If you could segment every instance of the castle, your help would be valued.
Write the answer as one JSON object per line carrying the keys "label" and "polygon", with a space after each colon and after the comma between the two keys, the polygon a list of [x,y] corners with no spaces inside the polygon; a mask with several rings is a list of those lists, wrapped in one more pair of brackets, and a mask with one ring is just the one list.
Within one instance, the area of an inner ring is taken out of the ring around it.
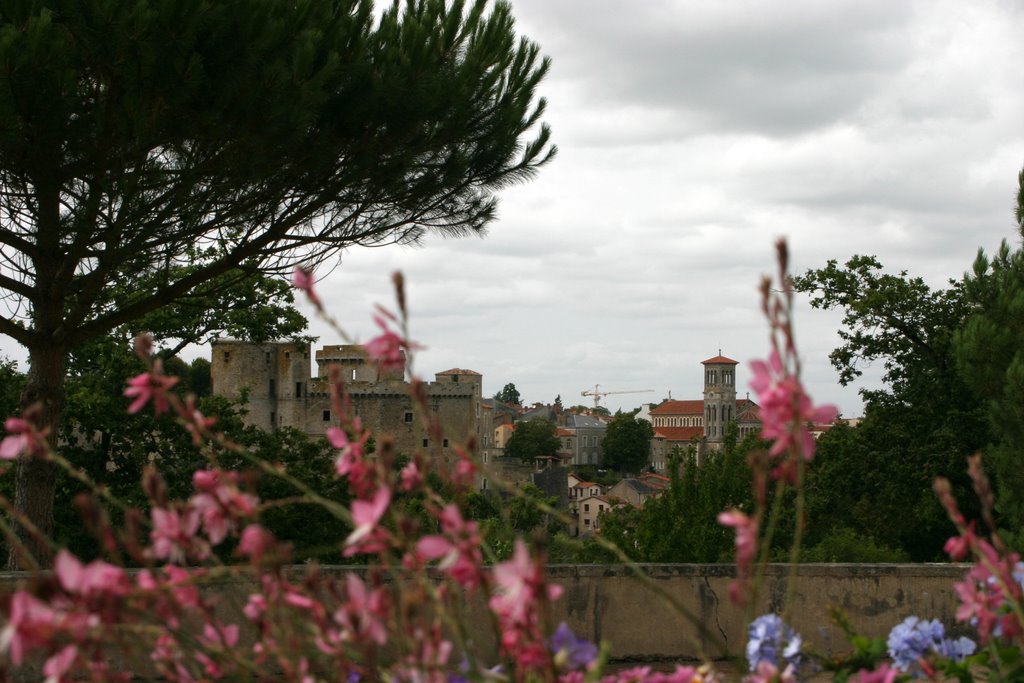
{"label": "castle", "polygon": [[311,345],[286,342],[254,343],[220,339],[212,343],[211,376],[214,393],[233,399],[246,401],[245,423],[265,430],[288,427],[297,429],[312,437],[323,436],[329,427],[340,425],[340,420],[331,407],[329,377],[331,366],[339,367],[356,415],[373,434],[389,434],[394,438],[396,453],[411,455],[419,449],[429,449],[449,460],[452,447],[474,436],[481,443],[480,426],[482,376],[475,371],[455,368],[435,374],[435,381],[423,384],[427,405],[442,427],[444,435],[440,443],[434,443],[417,417],[403,368],[383,370],[368,362],[362,348],[356,345],[331,345],[315,352],[317,374],[312,373]]}

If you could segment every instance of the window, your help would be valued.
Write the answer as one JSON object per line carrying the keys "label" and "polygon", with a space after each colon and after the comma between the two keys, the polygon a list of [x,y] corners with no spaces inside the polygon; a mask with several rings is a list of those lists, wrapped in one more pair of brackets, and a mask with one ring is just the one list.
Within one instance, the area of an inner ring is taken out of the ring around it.
{"label": "window", "polygon": [[302,397],[303,391],[303,382],[296,382],[295,387],[295,397],[298,398]]}
{"label": "window", "polygon": [[223,354],[223,361],[225,362],[229,362],[230,360],[230,352],[228,351],[224,351]]}
{"label": "window", "polygon": [[449,444],[449,442],[447,438],[444,438],[443,441],[443,447],[447,448]]}
{"label": "window", "polygon": [[269,379],[269,394],[272,398],[276,396],[276,379]]}
{"label": "window", "polygon": [[585,526],[589,527],[590,525],[590,519],[588,518],[583,520],[585,521],[584,522]]}
{"label": "window", "polygon": [[487,463],[488,465],[488,453],[484,452],[482,456],[482,463],[486,465]]}
{"label": "window", "polygon": [[584,506],[584,512],[588,512],[590,511],[590,507],[589,503],[585,503]]}
{"label": "window", "polygon": [[325,421],[330,421],[331,417],[331,411],[329,410],[323,410],[322,413],[322,420]]}
{"label": "window", "polygon": [[412,423],[413,421],[413,413],[410,411],[406,411],[404,414],[404,422],[407,423]]}
{"label": "window", "polygon": [[272,427],[275,425],[276,421],[276,413],[273,411],[271,411],[270,416],[270,423]]}
{"label": "window", "polygon": [[486,478],[482,480],[481,486],[482,490],[486,490],[488,487],[488,482]]}
{"label": "window", "polygon": [[351,372],[351,380],[354,381],[356,380],[356,375],[357,371],[354,367]]}
{"label": "window", "polygon": [[422,441],[422,447],[427,448],[429,445],[429,440],[425,438]]}
{"label": "window", "polygon": [[290,351],[286,351],[285,353],[285,357],[286,359],[290,359]]}
{"label": "window", "polygon": [[266,365],[270,365],[270,352],[265,352],[265,363]]}

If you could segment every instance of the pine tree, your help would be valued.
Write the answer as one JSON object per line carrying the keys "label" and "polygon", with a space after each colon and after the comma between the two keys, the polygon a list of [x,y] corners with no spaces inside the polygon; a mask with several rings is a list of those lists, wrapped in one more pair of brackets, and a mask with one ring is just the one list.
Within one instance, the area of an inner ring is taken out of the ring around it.
{"label": "pine tree", "polygon": [[[481,232],[494,217],[497,190],[526,179],[554,155],[535,90],[549,67],[534,43],[516,37],[509,4],[498,1],[488,14],[486,0],[414,0],[395,4],[375,20],[371,0],[225,0],[213,3],[196,0],[32,0],[4,5],[0,18],[0,243],[3,249],[0,291],[7,301],[0,331],[27,348],[31,361],[22,406],[40,402],[43,427],[58,424],[63,404],[66,360],[72,349],[175,302],[210,300],[256,276],[289,272],[297,262],[312,267],[349,246],[414,242],[430,231],[459,236]],[[50,528],[55,470],[46,462],[20,461],[15,505],[45,532]]]}

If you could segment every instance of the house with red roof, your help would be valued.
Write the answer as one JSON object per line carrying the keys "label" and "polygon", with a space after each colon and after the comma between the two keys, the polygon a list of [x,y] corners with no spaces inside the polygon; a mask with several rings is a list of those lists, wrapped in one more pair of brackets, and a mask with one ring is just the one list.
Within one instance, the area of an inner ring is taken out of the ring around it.
{"label": "house with red roof", "polygon": [[704,373],[704,389],[702,399],[668,400],[647,411],[654,431],[651,449],[651,465],[655,472],[666,472],[668,457],[675,448],[696,447],[699,460],[707,450],[721,448],[727,425],[737,422],[741,439],[750,434],[760,432],[761,426],[757,404],[748,397],[736,399],[736,370],[739,362],[720,354],[702,361]]}

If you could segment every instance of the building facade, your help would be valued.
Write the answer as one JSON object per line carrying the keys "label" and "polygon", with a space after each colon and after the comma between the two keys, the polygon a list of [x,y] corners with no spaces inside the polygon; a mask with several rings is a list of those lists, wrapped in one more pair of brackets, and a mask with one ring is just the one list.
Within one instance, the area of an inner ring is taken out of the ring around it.
{"label": "building facade", "polygon": [[214,393],[245,403],[247,424],[266,430],[288,427],[297,429],[312,437],[323,436],[329,427],[341,425],[341,417],[335,413],[330,396],[330,376],[332,368],[337,368],[351,400],[353,414],[376,436],[387,434],[393,437],[397,454],[411,455],[419,449],[450,459],[453,447],[466,444],[473,438],[478,445],[484,443],[481,396],[482,376],[475,371],[456,368],[437,373],[433,382],[423,384],[427,410],[442,428],[443,437],[432,439],[410,395],[410,385],[404,379],[404,368],[382,370],[368,361],[360,346],[352,345],[327,346],[315,353],[317,372],[313,373],[310,345],[285,342],[255,344],[233,340],[218,340],[212,343],[211,375]]}

